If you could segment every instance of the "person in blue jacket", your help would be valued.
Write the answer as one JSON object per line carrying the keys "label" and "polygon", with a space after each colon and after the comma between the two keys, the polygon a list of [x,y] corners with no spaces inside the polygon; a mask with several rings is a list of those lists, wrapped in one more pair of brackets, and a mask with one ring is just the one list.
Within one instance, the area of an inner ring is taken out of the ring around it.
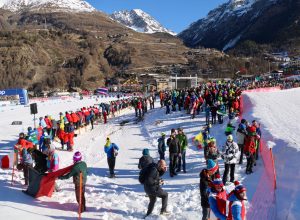
{"label": "person in blue jacket", "polygon": [[110,174],[110,178],[114,178],[115,176],[114,170],[115,168],[116,157],[118,153],[119,149],[119,148],[115,143],[111,143],[110,139],[111,138],[107,137],[105,147],[104,145],[104,150],[107,155],[107,160],[109,168]]}
{"label": "person in blue jacket", "polygon": [[43,133],[41,137],[40,136],[39,145],[39,150],[42,152],[44,152],[48,147],[51,142],[50,137],[45,129],[43,129]]}
{"label": "person in blue jacket", "polygon": [[161,159],[165,160],[165,155],[166,147],[165,138],[166,134],[164,133],[162,133],[160,138],[158,140],[158,152],[160,156],[160,160]]}
{"label": "person in blue jacket", "polygon": [[235,189],[228,195],[229,207],[228,220],[245,220],[246,218],[246,210],[244,202],[247,200],[246,191],[247,191],[246,188],[237,181],[235,181]]}

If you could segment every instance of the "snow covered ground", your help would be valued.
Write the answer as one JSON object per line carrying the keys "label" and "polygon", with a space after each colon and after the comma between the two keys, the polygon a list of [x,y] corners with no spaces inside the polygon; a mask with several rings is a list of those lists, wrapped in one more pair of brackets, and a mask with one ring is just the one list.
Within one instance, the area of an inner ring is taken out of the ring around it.
{"label": "snow covered ground", "polygon": [[256,119],[261,123],[263,130],[263,138],[273,150],[274,157],[277,176],[277,188],[276,192],[277,208],[277,219],[287,219],[292,220],[300,219],[300,172],[299,168],[300,162],[300,140],[299,136],[300,126],[300,88],[295,89],[272,92],[249,93],[247,94],[253,106],[252,112],[250,113],[251,117]]}
{"label": "snow covered ground", "polygon": [[[167,219],[201,219],[201,213],[199,186],[199,173],[205,166],[203,152],[195,148],[192,143],[192,139],[200,130],[206,121],[203,112],[193,120],[183,112],[174,112],[168,116],[164,114],[165,109],[157,108],[148,112],[143,122],[135,123],[133,110],[125,112],[122,116],[109,121],[108,125],[98,124],[93,131],[88,131],[78,136],[75,140],[75,150],[80,150],[83,154],[88,166],[88,177],[86,193],[88,212],[83,213],[82,219],[141,219],[146,213],[148,201],[143,190],[143,186],[138,182],[138,174],[137,163],[142,154],[142,149],[148,147],[153,158],[158,159],[157,148],[157,139],[163,131],[169,136],[171,128],[182,127],[189,140],[189,148],[187,152],[187,174],[182,173],[171,179],[167,172],[163,177],[166,183],[163,187],[169,194],[168,210],[172,213]],[[284,206],[283,215],[289,213],[289,217],[280,219],[299,219],[297,207],[299,207],[299,178],[297,166],[297,161],[299,142],[296,135],[299,127],[297,112],[300,108],[300,89],[284,91],[263,94],[255,93],[247,95],[254,104],[258,103],[250,114],[246,115],[248,120],[257,119],[263,124],[263,134],[266,139],[271,130],[273,135],[271,140],[281,147],[274,146],[278,176],[278,193],[277,202]],[[37,219],[74,219],[77,215],[77,205],[72,180],[57,181],[62,190],[54,194],[52,198],[44,198],[34,199],[22,193],[23,173],[17,173],[17,180],[14,186],[10,186],[11,170],[0,170],[0,210],[1,216],[12,219],[24,218]],[[17,106],[0,108],[0,126],[3,128],[0,133],[0,151],[2,155],[10,151],[17,138],[18,133],[33,123],[28,107]],[[83,100],[57,101],[41,103],[38,107],[43,116],[47,113],[57,116],[60,111],[70,110],[96,103],[92,98]],[[252,175],[245,176],[245,164],[236,166],[236,179],[241,181],[248,189],[248,196],[250,203],[258,181],[262,173],[262,162],[260,159]],[[113,179],[108,178],[108,169],[103,147],[107,136],[121,148],[116,163],[116,172],[117,178]],[[224,132],[226,123],[213,126],[211,133],[217,140],[217,144],[220,148],[225,142]],[[58,151],[60,158],[60,168],[72,164],[72,153]],[[165,217],[158,215],[162,201],[158,199],[153,214],[147,219],[165,219]],[[13,120],[24,121],[22,126],[10,125]],[[289,197],[280,194],[281,189],[288,189]],[[280,132],[272,132],[278,129],[289,131],[288,136]],[[120,122],[128,120],[131,122],[121,127]],[[223,161],[220,159],[221,173],[223,173]],[[293,125],[283,123],[279,120],[290,121]],[[280,105],[280,100],[288,106],[284,108]],[[287,201],[281,198],[291,198],[293,202]],[[272,109],[273,113],[267,113],[266,110]],[[295,144],[291,141],[290,137],[295,139]],[[287,179],[290,180],[290,184],[286,185]],[[280,180],[279,175],[285,176]]]}

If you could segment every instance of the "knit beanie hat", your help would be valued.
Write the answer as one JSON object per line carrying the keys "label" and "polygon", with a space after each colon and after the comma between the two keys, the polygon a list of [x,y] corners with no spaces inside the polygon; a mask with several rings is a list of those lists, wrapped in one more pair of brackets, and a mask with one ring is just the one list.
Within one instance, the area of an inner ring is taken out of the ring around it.
{"label": "knit beanie hat", "polygon": [[82,157],[81,153],[78,151],[75,153],[74,152],[73,161],[75,163],[81,161]]}
{"label": "knit beanie hat", "polygon": [[217,186],[222,186],[223,188],[224,185],[221,177],[220,174],[216,174],[215,177],[214,182],[213,180],[213,185],[215,186],[219,185]]}
{"label": "knit beanie hat", "polygon": [[240,185],[239,181],[236,181],[234,182],[235,188],[234,190],[238,193],[242,193],[241,192],[247,191],[245,187],[241,184]]}
{"label": "knit beanie hat", "polygon": [[218,170],[218,166],[213,160],[209,159],[207,162],[207,168],[210,172],[214,173]]}
{"label": "knit beanie hat", "polygon": [[109,147],[111,144],[109,137],[107,137],[105,147]]}
{"label": "knit beanie hat", "polygon": [[233,141],[233,136],[232,135],[228,135],[227,138],[228,141]]}
{"label": "knit beanie hat", "polygon": [[142,150],[144,151],[142,152],[143,154],[143,156],[149,156],[150,155],[149,151],[150,150],[146,148]]}

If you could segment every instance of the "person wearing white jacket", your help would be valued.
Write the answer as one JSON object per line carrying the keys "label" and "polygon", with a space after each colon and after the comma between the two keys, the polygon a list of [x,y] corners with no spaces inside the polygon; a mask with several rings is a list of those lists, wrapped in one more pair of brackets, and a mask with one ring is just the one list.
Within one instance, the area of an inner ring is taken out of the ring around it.
{"label": "person wearing white jacket", "polygon": [[239,154],[239,149],[237,143],[233,142],[233,136],[228,134],[227,139],[225,146],[223,148],[222,153],[223,153],[222,157],[224,160],[225,166],[225,170],[223,176],[223,184],[225,185],[227,181],[227,177],[230,170],[230,182],[234,182],[235,164],[237,163]]}

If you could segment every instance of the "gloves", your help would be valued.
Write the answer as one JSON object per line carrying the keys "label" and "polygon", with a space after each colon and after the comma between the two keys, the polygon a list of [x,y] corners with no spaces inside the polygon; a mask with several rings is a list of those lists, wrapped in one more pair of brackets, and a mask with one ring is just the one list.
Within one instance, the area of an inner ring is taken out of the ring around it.
{"label": "gloves", "polygon": [[230,161],[235,157],[232,156],[227,158],[228,160],[229,161]]}

